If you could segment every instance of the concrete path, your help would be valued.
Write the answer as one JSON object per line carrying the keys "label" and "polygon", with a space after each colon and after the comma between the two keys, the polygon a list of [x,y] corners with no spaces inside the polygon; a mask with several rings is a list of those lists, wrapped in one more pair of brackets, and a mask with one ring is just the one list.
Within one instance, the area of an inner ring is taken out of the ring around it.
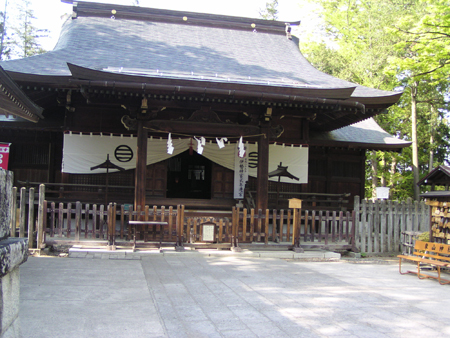
{"label": "concrete path", "polygon": [[412,275],[399,275],[397,264],[352,264],[347,261],[329,262],[305,262],[276,258],[244,257],[236,255],[212,256],[191,252],[180,254],[131,255],[127,258],[111,255],[82,258],[30,258],[21,268],[21,302],[20,319],[23,337],[44,338],[84,337],[88,338],[103,337],[277,337],[450,337],[450,285],[440,285],[434,280],[420,280]]}

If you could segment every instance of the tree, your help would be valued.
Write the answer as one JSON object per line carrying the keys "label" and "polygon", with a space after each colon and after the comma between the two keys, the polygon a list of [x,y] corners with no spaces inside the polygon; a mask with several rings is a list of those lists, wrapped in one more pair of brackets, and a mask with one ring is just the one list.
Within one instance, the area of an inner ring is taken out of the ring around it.
{"label": "tree", "polygon": [[266,5],[267,6],[263,9],[260,9],[259,13],[261,18],[265,19],[266,20],[277,20],[278,16],[278,8],[277,10],[278,4],[278,0],[272,0],[271,2],[267,2]]}
{"label": "tree", "polygon": [[18,13],[15,22],[17,23],[13,28],[13,38],[11,43],[12,47],[12,52],[15,57],[22,58],[44,53],[45,51],[40,45],[38,41],[39,38],[44,36],[48,32],[45,30],[39,29],[34,26],[32,22],[36,19],[32,10],[30,0],[23,0],[17,4]]}
{"label": "tree", "polygon": [[[446,0],[435,0],[431,1],[425,0],[421,0],[425,7],[423,16],[418,20],[413,23],[412,27],[404,27],[400,22],[399,29],[407,35],[413,42],[412,50],[416,53],[417,58],[426,65],[421,73],[415,74],[418,76],[434,73],[437,78],[439,73],[447,78],[450,67],[450,15],[449,11],[450,5],[450,1]],[[408,22],[406,19],[403,23]]]}
{"label": "tree", "polygon": [[[411,114],[412,164],[414,179],[414,199],[419,199],[419,188],[417,184],[422,173],[427,172],[419,167],[428,166],[429,171],[434,164],[436,127],[441,124],[442,118],[439,114],[429,113],[437,110],[436,102],[441,101],[441,107],[445,106],[443,98],[449,87],[448,78],[448,71],[450,64],[450,50],[448,46],[450,39],[450,19],[447,13],[439,10],[448,10],[449,1],[436,0],[430,2],[421,1],[417,4],[415,13],[409,13],[401,18],[394,27],[401,40],[395,46],[399,53],[390,60],[391,66],[398,75],[404,85],[409,91],[411,98]],[[428,159],[421,159],[420,152],[423,148],[417,135],[424,135],[416,130],[424,125],[428,126],[425,131],[428,140],[422,142],[429,145]],[[418,106],[420,102],[427,103],[421,112]],[[428,120],[421,119],[419,115],[421,113],[427,116]],[[448,142],[445,143],[448,149]]]}
{"label": "tree", "polygon": [[4,11],[0,13],[0,60],[2,60],[9,59],[10,55],[10,49],[7,44],[8,38],[6,29],[7,15],[8,2],[5,0],[5,4]]}
{"label": "tree", "polygon": [[[320,14],[323,21],[322,32],[324,39],[315,36],[313,41],[302,40],[302,51],[315,67],[334,76],[374,88],[389,90],[401,89],[405,92],[397,105],[390,108],[388,114],[383,114],[376,117],[377,122],[388,132],[400,138],[413,141],[415,147],[404,149],[401,154],[377,152],[368,156],[367,176],[370,180],[366,185],[368,197],[372,192],[372,183],[383,182],[392,188],[393,197],[401,197],[414,196],[414,184],[430,165],[430,150],[433,155],[433,163],[444,161],[448,154],[448,127],[443,118],[443,114],[446,104],[444,99],[448,84],[448,75],[445,81],[438,75],[443,68],[437,66],[445,64],[445,47],[441,41],[445,35],[448,25],[442,19],[438,23],[429,16],[431,6],[435,13],[446,13],[443,0],[430,1],[414,0],[392,0],[388,1],[366,0],[319,0]],[[442,47],[438,54],[426,49],[427,42],[421,41],[425,36],[434,37],[434,42]],[[434,66],[424,60],[438,55],[438,61],[434,61]],[[424,33],[423,27],[440,28],[439,34],[430,29]],[[418,34],[420,28],[424,34]],[[432,77],[430,71],[434,72]]]}

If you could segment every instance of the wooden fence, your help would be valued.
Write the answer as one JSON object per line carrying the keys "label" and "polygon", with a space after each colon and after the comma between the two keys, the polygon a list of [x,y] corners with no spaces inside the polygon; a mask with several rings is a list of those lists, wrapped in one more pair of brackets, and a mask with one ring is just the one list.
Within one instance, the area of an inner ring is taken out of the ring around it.
{"label": "wooden fence", "polygon": [[282,245],[292,247],[298,244],[304,248],[320,247],[330,249],[355,249],[354,244],[354,212],[303,210],[299,212],[291,209],[287,210],[261,210],[233,208],[231,218],[217,219],[209,217],[185,217],[183,233],[187,234],[191,244],[202,240],[202,225],[206,223],[215,223],[216,229],[213,242],[220,243],[229,243],[233,246],[245,246],[249,244]]}
{"label": "wooden fence", "polygon": [[[132,220],[166,222],[168,225],[151,225],[143,228],[137,227],[137,239],[146,242],[159,242],[198,247],[235,247],[242,245],[262,244],[284,246],[288,248],[301,246],[305,248],[316,247],[349,249],[354,248],[354,213],[350,212],[303,210],[296,209],[259,211],[233,208],[230,217],[194,217],[185,215],[183,206],[171,207],[150,207],[134,210],[131,205],[117,205],[112,203],[106,206],[94,204],[48,202],[44,200],[45,188],[42,184],[39,189],[39,202],[35,201],[35,193],[33,187],[27,192],[22,187],[18,206],[13,204],[12,210],[19,210],[19,221],[13,220],[11,226],[11,234],[22,236],[28,235],[30,239],[30,248],[37,237],[37,247],[58,243],[75,244],[88,241],[103,245],[121,240],[129,244],[133,234],[128,222]],[[214,225],[214,237],[205,243],[203,233],[205,222]]]}
{"label": "wooden fence", "polygon": [[[229,217],[197,217],[185,215],[183,206],[167,207],[147,207],[133,211],[132,205],[104,205],[75,203],[58,203],[45,201],[45,186],[41,185],[37,194],[32,187],[27,193],[26,188],[21,188],[19,203],[16,205],[17,189],[13,190],[11,229],[11,236],[29,237],[30,249],[37,239],[38,247],[61,242],[72,244],[88,241],[102,243],[121,241],[130,243],[133,234],[128,222],[132,220],[167,222],[167,226],[153,225],[143,228],[138,227],[137,239],[146,242],[163,242],[169,245],[173,244],[197,247],[242,247],[258,244],[278,246],[312,248],[321,248],[330,250],[349,249],[366,253],[397,252],[401,250],[401,233],[405,231],[430,231],[430,208],[424,202],[362,201],[355,197],[355,211],[299,210],[300,209],[275,210],[233,209]],[[203,233],[205,223],[213,226],[213,238],[206,241]]]}
{"label": "wooden fence", "polygon": [[406,231],[423,232],[430,231],[430,207],[424,202],[413,201],[410,199],[404,202],[379,200],[373,201],[364,200],[360,202],[358,195],[355,199],[355,211],[357,223],[356,232],[356,246],[361,252],[368,253],[374,253],[397,252],[401,251],[401,234]]}

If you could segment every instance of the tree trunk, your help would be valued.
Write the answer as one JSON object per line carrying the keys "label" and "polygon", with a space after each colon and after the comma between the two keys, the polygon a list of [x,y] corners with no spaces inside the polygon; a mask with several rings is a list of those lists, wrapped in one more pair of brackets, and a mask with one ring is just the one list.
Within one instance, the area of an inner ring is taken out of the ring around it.
{"label": "tree trunk", "polygon": [[385,155],[384,151],[381,155],[381,171],[380,186],[382,187],[386,187],[386,162]]}
{"label": "tree trunk", "polygon": [[429,159],[429,165],[428,172],[430,172],[433,170],[434,162],[434,136],[436,132],[436,128],[438,116],[438,112],[434,106],[431,106],[431,118],[432,120],[430,124],[431,125],[430,130],[430,138]]}
{"label": "tree trunk", "polygon": [[378,167],[377,154],[375,150],[374,149],[371,153],[371,160],[372,180],[372,198],[376,198],[376,188],[378,184],[378,180],[377,176],[378,172]]}
{"label": "tree trunk", "polygon": [[396,183],[395,176],[396,171],[397,159],[395,156],[392,156],[392,160],[390,170],[390,197],[392,200],[393,194],[393,189]]}
{"label": "tree trunk", "polygon": [[412,162],[413,176],[413,180],[414,200],[419,200],[419,188],[417,184],[419,180],[419,164],[418,153],[417,130],[417,86],[418,86],[417,82],[413,82],[411,86],[411,116],[412,130],[411,134],[412,140]]}

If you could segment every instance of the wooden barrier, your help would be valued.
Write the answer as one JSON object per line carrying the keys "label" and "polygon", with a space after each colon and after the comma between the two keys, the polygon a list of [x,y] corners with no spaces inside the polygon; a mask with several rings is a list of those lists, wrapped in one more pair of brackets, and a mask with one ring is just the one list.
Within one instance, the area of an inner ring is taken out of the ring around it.
{"label": "wooden barrier", "polygon": [[167,231],[160,227],[154,226],[150,229],[139,229],[138,234],[138,241],[141,237],[146,242],[153,240],[160,240],[162,235],[164,240],[170,242],[176,240],[176,230],[178,215],[182,209],[180,205],[175,211],[173,207],[166,208],[162,206],[159,210],[157,207],[149,208],[147,205],[143,211],[140,207],[134,211],[132,206],[126,207],[123,205],[119,207],[115,203],[111,203],[107,206],[94,204],[83,204],[79,202],[74,203],[59,203],[57,207],[55,202],[43,202],[43,209],[45,209],[46,217],[44,217],[42,227],[46,243],[52,243],[61,239],[70,239],[75,242],[80,242],[81,238],[102,241],[107,240],[110,245],[114,245],[116,238],[131,240],[132,233],[128,223],[131,220],[167,222]]}
{"label": "wooden barrier", "polygon": [[[430,207],[422,203],[402,202],[372,202],[355,200],[355,211],[301,210],[298,225],[294,224],[293,209],[281,210],[262,210],[233,208],[231,212],[204,217],[192,213],[184,215],[184,206],[170,207],[150,207],[134,210],[131,205],[122,205],[84,204],[79,202],[59,203],[45,201],[45,185],[40,185],[39,190],[39,203],[34,203],[35,194],[32,189],[28,194],[22,190],[19,202],[18,229],[15,221],[11,219],[11,234],[28,236],[31,244],[36,238],[38,248],[63,240],[72,244],[87,240],[112,243],[118,240],[131,242],[132,234],[128,226],[128,220],[144,220],[168,223],[162,228],[156,224],[140,231],[138,239],[147,242],[160,241],[162,234],[163,241],[169,244],[174,243],[180,248],[186,245],[201,247],[203,232],[202,224],[206,222],[214,223],[214,239],[203,245],[210,247],[235,248],[257,243],[266,245],[291,246],[296,235],[301,246],[334,249],[350,249],[369,253],[373,252],[400,251],[400,235],[402,231],[425,231],[429,229]],[[29,204],[37,208],[37,212],[33,208],[29,210]]]}
{"label": "wooden barrier", "polygon": [[310,247],[340,247],[348,249],[354,248],[354,233],[355,229],[354,222],[355,212],[312,210],[302,210],[298,212],[298,223],[296,228],[294,222],[294,215],[292,210],[275,210],[262,212],[262,209],[257,212],[252,208],[248,214],[247,208],[243,210],[235,209],[236,215],[234,219],[238,222],[236,235],[240,243],[263,243],[267,245],[270,243],[278,243],[293,244],[295,235],[300,241],[300,245]]}
{"label": "wooden barrier", "polygon": [[362,252],[367,253],[397,252],[401,251],[401,233],[407,231],[425,232],[430,230],[430,207],[424,202],[413,201],[409,199],[403,202],[378,200],[374,201],[366,200],[360,201],[358,195],[355,198],[355,209],[357,225],[355,237],[357,241],[356,245]]}

